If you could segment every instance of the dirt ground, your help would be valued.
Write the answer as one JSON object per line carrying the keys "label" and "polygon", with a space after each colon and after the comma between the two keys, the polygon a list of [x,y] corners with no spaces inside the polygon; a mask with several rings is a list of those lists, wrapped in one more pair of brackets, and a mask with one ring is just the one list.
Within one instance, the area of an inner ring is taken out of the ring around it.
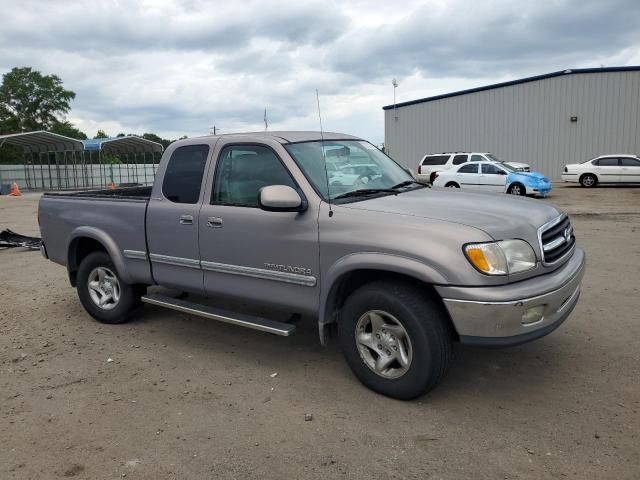
{"label": "dirt ground", "polygon": [[[640,467],[640,188],[599,188],[590,190],[557,185],[550,200],[571,214],[579,243],[587,250],[588,266],[581,299],[572,316],[558,331],[536,342],[515,348],[490,351],[458,347],[451,371],[441,386],[424,398],[411,402],[396,401],[374,394],[358,383],[345,364],[335,342],[325,349],[318,344],[315,324],[302,323],[293,337],[283,338],[147,306],[134,322],[117,326],[99,325],[84,312],[62,266],[43,260],[38,252],[16,249],[0,251],[0,479],[44,479],[66,477],[89,479],[297,479],[335,478],[416,479],[639,479]],[[0,227],[35,235],[38,194],[28,194],[20,198],[0,197]]]}

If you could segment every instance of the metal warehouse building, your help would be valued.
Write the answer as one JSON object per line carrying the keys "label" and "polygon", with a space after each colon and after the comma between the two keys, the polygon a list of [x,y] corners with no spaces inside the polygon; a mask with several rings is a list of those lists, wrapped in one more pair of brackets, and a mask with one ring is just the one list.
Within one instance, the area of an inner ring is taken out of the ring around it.
{"label": "metal warehouse building", "polygon": [[612,67],[568,70],[385,106],[385,146],[390,156],[405,166],[414,169],[425,154],[458,151],[492,152],[504,160],[525,162],[553,179],[559,179],[565,163],[578,163],[601,154],[616,153],[640,153],[640,67]]}

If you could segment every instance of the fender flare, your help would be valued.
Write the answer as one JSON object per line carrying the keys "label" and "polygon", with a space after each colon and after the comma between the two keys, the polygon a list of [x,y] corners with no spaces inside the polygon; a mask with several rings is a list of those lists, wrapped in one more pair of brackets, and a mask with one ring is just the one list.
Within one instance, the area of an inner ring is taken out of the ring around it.
{"label": "fender flare", "polygon": [[341,258],[332,265],[323,276],[320,297],[318,322],[321,343],[325,345],[325,326],[334,322],[334,304],[338,291],[338,286],[345,275],[360,270],[374,270],[405,275],[429,284],[446,284],[450,283],[444,275],[434,267],[419,260],[394,254],[369,252],[351,254]]}
{"label": "fender flare", "polygon": [[126,283],[133,283],[127,270],[123,254],[112,237],[102,230],[94,227],[86,226],[81,226],[76,228],[71,232],[67,246],[67,269],[70,275],[74,271],[79,267],[75,263],[75,251],[78,241],[83,238],[89,238],[96,241],[102,245],[111,258],[116,269],[118,276]]}

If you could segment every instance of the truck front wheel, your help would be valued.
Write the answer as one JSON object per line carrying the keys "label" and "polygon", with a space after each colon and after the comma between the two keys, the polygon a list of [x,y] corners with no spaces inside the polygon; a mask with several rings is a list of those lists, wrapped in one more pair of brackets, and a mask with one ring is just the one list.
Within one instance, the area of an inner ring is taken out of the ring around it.
{"label": "truck front wheel", "polygon": [[123,323],[129,319],[131,315],[140,305],[141,289],[137,286],[124,283],[119,277],[111,259],[106,252],[94,252],[85,257],[80,264],[77,275],[77,289],[79,298],[86,311],[94,318],[102,323],[113,324]]}
{"label": "truck front wheel", "polygon": [[411,284],[381,281],[365,285],[357,290],[347,298],[341,313],[338,326],[340,344],[349,366],[361,382],[371,389],[386,396],[407,400],[415,398],[433,389],[445,374],[452,355],[452,335],[444,312],[441,306],[424,294],[424,292]]}

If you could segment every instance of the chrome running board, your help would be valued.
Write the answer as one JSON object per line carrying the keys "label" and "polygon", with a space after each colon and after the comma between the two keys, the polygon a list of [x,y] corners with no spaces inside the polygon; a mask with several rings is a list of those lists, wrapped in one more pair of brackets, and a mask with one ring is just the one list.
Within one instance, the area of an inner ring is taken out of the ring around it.
{"label": "chrome running board", "polygon": [[167,296],[156,294],[151,294],[142,296],[141,300],[145,303],[195,315],[210,319],[282,336],[288,336],[295,331],[295,325],[250,315],[232,312]]}

